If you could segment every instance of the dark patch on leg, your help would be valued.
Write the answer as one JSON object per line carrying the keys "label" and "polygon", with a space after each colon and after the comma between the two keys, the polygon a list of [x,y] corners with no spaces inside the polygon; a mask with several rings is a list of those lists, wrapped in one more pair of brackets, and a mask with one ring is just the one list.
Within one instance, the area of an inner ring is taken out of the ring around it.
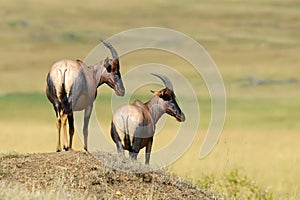
{"label": "dark patch on leg", "polygon": [[111,125],[111,129],[110,133],[111,131],[111,136],[113,140],[116,144],[118,153],[122,153],[123,151],[123,146],[121,142],[121,140],[116,130],[114,123],[112,121]]}
{"label": "dark patch on leg", "polygon": [[124,148],[127,150],[131,152],[132,150],[132,148],[129,134],[125,134],[124,138],[124,142],[125,146]]}
{"label": "dark patch on leg", "polygon": [[54,102],[58,102],[58,100],[56,94],[56,89],[51,78],[51,77],[49,73],[47,76],[46,83],[47,81],[46,93],[47,97],[52,104],[56,103]]}
{"label": "dark patch on leg", "polygon": [[128,123],[129,117],[126,118],[126,122],[123,116],[120,117],[122,117],[124,128],[123,126],[124,130],[124,139],[123,137],[124,144],[123,148],[129,151],[130,152],[132,151],[132,147],[129,134]]}
{"label": "dark patch on leg", "polygon": [[70,106],[69,100],[67,96],[67,95],[64,84],[62,84],[62,89],[59,94],[59,97],[62,103],[62,107],[63,111],[64,114],[68,114],[70,113],[72,109],[71,108],[71,104]]}
{"label": "dark patch on leg", "polygon": [[132,150],[130,154],[130,155],[133,159],[137,159],[138,154],[140,150],[142,141],[143,138],[140,138],[134,137],[133,140]]}
{"label": "dark patch on leg", "polygon": [[69,148],[71,151],[72,147],[73,140],[74,130],[74,121],[73,112],[68,115],[69,133]]}
{"label": "dark patch on leg", "polygon": [[58,117],[62,108],[62,107],[59,101],[57,96],[56,95],[56,89],[50,76],[50,74],[47,75],[47,79],[46,82],[47,80],[46,94],[48,99],[52,104],[55,111],[56,117]]}

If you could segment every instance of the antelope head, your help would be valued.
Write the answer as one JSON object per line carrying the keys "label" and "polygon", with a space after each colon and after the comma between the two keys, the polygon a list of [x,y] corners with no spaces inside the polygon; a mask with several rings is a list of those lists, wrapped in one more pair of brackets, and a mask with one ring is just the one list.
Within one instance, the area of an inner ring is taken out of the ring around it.
{"label": "antelope head", "polygon": [[120,96],[124,96],[125,91],[121,77],[120,71],[119,58],[117,52],[114,48],[110,43],[106,41],[102,41],[103,45],[107,47],[111,52],[112,56],[112,59],[108,58],[108,57],[105,59],[103,64],[105,69],[102,75],[101,82],[104,82],[115,91],[116,95]]}
{"label": "antelope head", "polygon": [[150,73],[153,75],[161,79],[164,84],[166,87],[166,88],[159,90],[161,91],[154,92],[160,99],[160,104],[166,112],[168,114],[171,116],[175,117],[177,121],[182,122],[186,121],[185,120],[185,116],[183,112],[181,110],[176,101],[176,97],[173,88],[173,86],[170,80],[165,76],[161,74],[155,73]]}

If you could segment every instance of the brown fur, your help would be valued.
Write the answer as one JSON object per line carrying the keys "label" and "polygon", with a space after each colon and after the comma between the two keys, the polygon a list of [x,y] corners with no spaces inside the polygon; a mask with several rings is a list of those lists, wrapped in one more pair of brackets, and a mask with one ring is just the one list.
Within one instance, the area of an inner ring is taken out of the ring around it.
{"label": "brown fur", "polygon": [[[63,148],[66,150],[72,149],[72,145],[74,130],[73,115],[73,111],[77,111],[84,110],[84,125],[83,129],[84,139],[84,147],[87,151],[88,123],[92,111],[93,103],[96,97],[98,87],[104,83],[110,86],[118,96],[123,96],[125,90],[122,81],[120,72],[119,59],[108,59],[104,60],[93,66],[87,66],[83,61],[79,60],[74,61],[65,59],[57,62],[53,64],[48,74],[47,79],[46,94],[49,100],[53,105],[57,118],[56,126],[57,126],[58,137],[56,151],[62,151],[60,137],[62,128],[64,133]],[[67,121],[69,124],[69,142],[68,144],[67,131]],[[108,48],[116,54],[116,52],[110,44]]]}
{"label": "brown fur", "polygon": [[[165,113],[175,117],[179,121],[184,121],[185,117],[176,102],[175,95],[172,90],[166,88],[154,93],[153,97],[148,102],[144,103],[138,100],[131,104],[127,105],[121,107],[114,113],[112,122],[111,135],[114,141],[117,145],[118,152],[123,152],[123,150],[128,150],[132,158],[136,158],[139,152],[142,148],[146,147],[146,152],[145,163],[149,164],[150,155],[153,141],[153,137],[155,132],[155,125],[161,116]],[[130,137],[129,143],[126,138]]]}

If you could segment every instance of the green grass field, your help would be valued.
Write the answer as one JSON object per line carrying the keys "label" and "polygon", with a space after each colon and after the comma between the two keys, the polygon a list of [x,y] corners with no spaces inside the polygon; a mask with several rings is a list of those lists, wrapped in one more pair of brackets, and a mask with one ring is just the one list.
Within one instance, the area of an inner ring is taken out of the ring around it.
{"label": "green grass field", "polygon": [[[197,181],[205,174],[214,174],[220,176],[236,168],[265,188],[270,187],[277,197],[295,199],[300,198],[300,149],[298,144],[300,127],[300,102],[299,83],[288,84],[250,85],[249,76],[256,76],[265,80],[277,80],[300,79],[300,25],[299,2],[291,0],[286,1],[268,0],[261,1],[223,0],[216,0],[200,3],[196,1],[165,1],[159,0],[141,3],[135,0],[126,2],[108,1],[99,2],[94,0],[84,3],[80,1],[47,1],[42,3],[34,0],[25,1],[0,1],[1,10],[0,33],[0,128],[0,152],[50,152],[55,150],[56,141],[55,114],[44,93],[46,75],[52,63],[62,58],[83,59],[99,43],[99,39],[104,39],[118,32],[136,27],[155,26],[170,28],[183,32],[199,42],[209,53],[218,66],[226,87],[227,97],[227,114],[225,126],[219,142],[209,156],[202,160],[198,160],[199,150],[208,126],[210,117],[210,98],[204,82],[198,78],[185,61],[170,54],[148,50],[129,54],[121,58],[121,70],[124,74],[137,65],[152,62],[157,62],[171,66],[186,76],[197,91],[201,113],[201,119],[197,136],[192,146],[170,169],[178,174]],[[104,129],[109,132],[110,112],[106,111],[110,104],[111,91],[105,85],[98,90],[99,94],[96,106],[97,113],[108,112],[108,117],[98,116]],[[174,120],[168,119],[171,124],[164,133],[159,135],[155,141],[156,148],[168,141],[176,127]],[[145,100],[151,96],[148,89],[138,91],[135,97]],[[82,149],[82,144],[76,134],[75,149]]]}

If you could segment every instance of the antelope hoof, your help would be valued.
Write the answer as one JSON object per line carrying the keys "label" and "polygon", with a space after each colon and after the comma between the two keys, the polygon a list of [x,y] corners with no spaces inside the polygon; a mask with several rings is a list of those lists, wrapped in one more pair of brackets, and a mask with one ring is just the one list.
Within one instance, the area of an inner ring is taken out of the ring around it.
{"label": "antelope hoof", "polygon": [[59,148],[55,150],[57,151],[55,152],[59,152],[63,151]]}
{"label": "antelope hoof", "polygon": [[137,160],[137,158],[138,154],[133,152],[131,152],[129,153],[132,160]]}
{"label": "antelope hoof", "polygon": [[62,148],[66,151],[70,150],[68,149],[70,148],[65,146]]}

